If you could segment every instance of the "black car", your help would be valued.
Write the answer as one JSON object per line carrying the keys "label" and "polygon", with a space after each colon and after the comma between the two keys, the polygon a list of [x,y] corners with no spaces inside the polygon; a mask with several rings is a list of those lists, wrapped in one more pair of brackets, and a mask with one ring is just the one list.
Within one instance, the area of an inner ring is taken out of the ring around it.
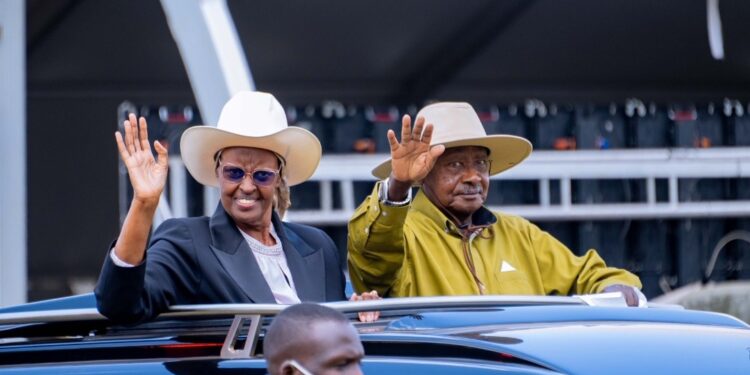
{"label": "black car", "polygon": [[[687,310],[672,306],[637,308],[614,306],[594,297],[483,296],[388,299],[377,301],[326,303],[354,319],[357,311],[381,310],[381,319],[373,323],[355,323],[367,353],[362,365],[366,374],[646,374],[750,374],[750,325],[728,315]],[[93,308],[93,296],[86,295],[18,306],[0,310],[0,374],[210,374],[266,374],[262,345],[265,327],[284,306],[243,304],[176,306],[151,322],[130,326],[112,324]]]}

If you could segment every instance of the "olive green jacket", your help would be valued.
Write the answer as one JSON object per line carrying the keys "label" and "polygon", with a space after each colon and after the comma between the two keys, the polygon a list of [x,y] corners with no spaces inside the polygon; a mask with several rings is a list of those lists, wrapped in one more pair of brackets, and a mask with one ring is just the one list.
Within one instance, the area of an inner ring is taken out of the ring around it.
{"label": "olive green jacket", "polygon": [[[489,225],[478,234],[465,238],[450,220],[419,191],[410,205],[399,207],[385,205],[379,200],[378,193],[380,186],[379,182],[350,220],[348,234],[349,270],[353,286],[357,292],[376,290],[382,296],[402,297],[411,296],[498,294],[535,295],[563,295],[597,293],[613,283],[641,287],[638,277],[622,269],[608,267],[593,248],[579,258],[554,237],[523,218],[481,209],[474,214],[473,223]],[[472,275],[465,252],[470,252],[478,280]]]}

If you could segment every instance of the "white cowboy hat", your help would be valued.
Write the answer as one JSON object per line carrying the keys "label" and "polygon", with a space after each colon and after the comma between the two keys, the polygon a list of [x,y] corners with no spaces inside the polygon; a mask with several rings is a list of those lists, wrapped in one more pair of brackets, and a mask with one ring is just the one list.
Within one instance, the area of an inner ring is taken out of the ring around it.
{"label": "white cowboy hat", "polygon": [[[492,162],[489,174],[494,175],[513,167],[525,159],[532,152],[532,144],[524,138],[511,135],[487,135],[483,126],[476,112],[470,104],[463,102],[443,102],[429,105],[420,110],[416,117],[425,117],[425,125],[432,124],[434,129],[430,146],[442,144],[447,148],[466,146],[479,146],[489,149],[489,158]],[[390,158],[373,169],[372,174],[379,179],[386,179],[391,174],[391,160]]]}
{"label": "white cowboy hat", "polygon": [[217,126],[197,126],[187,129],[182,135],[180,145],[183,162],[193,177],[202,184],[210,186],[218,186],[214,157],[218,151],[230,147],[250,147],[268,150],[277,154],[285,160],[285,168],[288,185],[292,186],[305,181],[314,173],[320,161],[322,150],[320,142],[310,131],[297,127],[289,127],[284,109],[273,95],[267,93],[244,91],[236,94],[225,104],[220,115]]}

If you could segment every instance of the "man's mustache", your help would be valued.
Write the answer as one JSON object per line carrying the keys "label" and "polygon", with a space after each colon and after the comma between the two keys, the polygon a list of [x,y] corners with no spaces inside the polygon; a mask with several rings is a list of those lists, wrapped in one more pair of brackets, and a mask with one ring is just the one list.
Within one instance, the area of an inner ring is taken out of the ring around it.
{"label": "man's mustache", "polygon": [[458,193],[467,195],[474,194],[482,194],[483,192],[483,187],[480,185],[469,185],[463,184],[461,188]]}

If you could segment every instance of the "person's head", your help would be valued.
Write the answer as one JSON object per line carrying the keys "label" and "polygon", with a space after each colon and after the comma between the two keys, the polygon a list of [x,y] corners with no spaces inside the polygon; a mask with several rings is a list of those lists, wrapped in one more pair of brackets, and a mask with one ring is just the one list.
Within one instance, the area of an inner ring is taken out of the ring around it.
{"label": "person's head", "polygon": [[274,375],[301,374],[304,370],[316,375],[333,374],[361,374],[360,362],[364,355],[364,350],[356,330],[344,315],[327,307],[311,303],[303,303],[288,307],[276,316],[267,330],[263,342],[263,350],[269,374]]}
{"label": "person's head", "polygon": [[482,147],[474,146],[460,146],[446,149],[444,153],[439,157],[431,171],[422,182],[422,188],[433,203],[447,211],[459,221],[464,222],[483,205],[486,199],[489,186],[489,172],[491,164],[488,150]]}
{"label": "person's head", "polygon": [[289,191],[283,166],[283,159],[275,153],[261,148],[243,147],[231,147],[218,151],[216,159],[216,172],[219,184],[221,205],[241,229],[255,228],[270,223],[272,210],[276,209],[281,216],[289,206]]}
{"label": "person's head", "polygon": [[[477,113],[470,104],[461,102],[443,102],[429,105],[420,110],[416,116],[425,118],[425,124],[433,126],[431,146],[443,144],[446,149],[436,162],[432,170],[421,183],[426,194],[431,201],[456,219],[463,221],[481,207],[486,198],[489,185],[489,177],[504,171],[520,163],[531,153],[532,147],[529,141],[520,137],[509,135],[487,135]],[[390,158],[373,170],[373,176],[383,179],[391,174]]]}
{"label": "person's head", "polygon": [[247,91],[236,94],[224,106],[216,126],[194,126],[184,132],[180,143],[183,162],[187,169],[198,182],[208,186],[218,186],[221,191],[221,204],[238,226],[267,227],[271,219],[272,210],[276,209],[281,217],[290,204],[289,187],[305,181],[313,174],[320,161],[322,149],[319,141],[313,134],[302,128],[288,126],[285,110],[271,94]]}

